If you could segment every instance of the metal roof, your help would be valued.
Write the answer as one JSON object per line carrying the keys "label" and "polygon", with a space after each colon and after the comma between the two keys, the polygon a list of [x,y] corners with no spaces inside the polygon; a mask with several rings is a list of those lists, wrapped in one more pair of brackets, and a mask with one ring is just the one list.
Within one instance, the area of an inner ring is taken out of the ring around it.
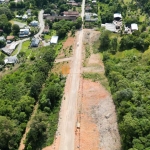
{"label": "metal roof", "polygon": [[110,23],[105,23],[105,29],[113,32],[116,32],[116,28],[114,24]]}
{"label": "metal roof", "polygon": [[12,63],[10,64],[14,63],[17,63],[18,62],[18,58],[15,56],[9,56],[11,57],[6,57],[4,61],[5,64]]}
{"label": "metal roof", "polygon": [[138,30],[138,25],[136,23],[132,23],[134,24],[131,24],[131,30]]}
{"label": "metal roof", "polygon": [[115,13],[114,16],[114,18],[122,18],[122,15],[119,13]]}
{"label": "metal roof", "polygon": [[58,41],[58,36],[52,36],[52,39],[51,37],[50,43],[56,44]]}

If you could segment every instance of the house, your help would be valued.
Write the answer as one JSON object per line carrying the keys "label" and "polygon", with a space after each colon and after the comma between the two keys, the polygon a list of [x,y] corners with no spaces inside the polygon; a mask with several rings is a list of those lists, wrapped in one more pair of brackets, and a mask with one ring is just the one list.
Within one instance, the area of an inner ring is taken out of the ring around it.
{"label": "house", "polygon": [[6,1],[4,0],[0,0],[0,4],[4,3]]}
{"label": "house", "polygon": [[1,41],[5,42],[6,40],[4,36],[2,36],[0,37],[0,41]]}
{"label": "house", "polygon": [[24,29],[20,29],[19,36],[20,37],[25,37],[29,36],[30,32],[30,29],[26,28]]}
{"label": "house", "polygon": [[48,25],[46,26],[45,27],[43,31],[44,35],[45,34],[49,33],[49,26]]}
{"label": "house", "polygon": [[6,36],[7,44],[11,43],[14,39],[16,37],[12,36],[7,36],[7,38]]}
{"label": "house", "polygon": [[33,26],[35,27],[39,25],[38,21],[34,21],[36,20],[33,21],[28,25]]}
{"label": "house", "polygon": [[14,64],[18,63],[18,58],[15,56],[8,56],[10,57],[6,57],[4,60],[5,65],[8,64]]}
{"label": "house", "polygon": [[54,21],[55,20],[64,20],[62,19],[66,20],[69,20],[74,21],[78,18],[75,16],[48,16],[47,15],[46,20]]}
{"label": "house", "polygon": [[50,42],[50,44],[57,44],[58,40],[58,36],[52,36]]}
{"label": "house", "polygon": [[23,20],[26,20],[28,17],[27,13],[26,15],[25,13],[22,17]]}
{"label": "house", "polygon": [[31,16],[31,14],[32,10],[30,9],[29,8],[26,12],[27,15],[30,16]]}
{"label": "house", "polygon": [[79,16],[79,13],[76,11],[64,11],[63,13],[63,17],[64,16],[77,17]]}
{"label": "house", "polygon": [[3,49],[2,47],[2,51],[8,55],[11,55],[13,51],[14,51],[16,47],[19,43],[18,41],[14,42],[10,43],[12,44],[7,44]]}
{"label": "house", "polygon": [[40,42],[41,41],[37,38],[32,38],[30,46],[33,47],[38,47],[38,46]]}
{"label": "house", "polygon": [[49,14],[43,14],[43,19],[47,19],[45,18],[51,15]]}
{"label": "house", "polygon": [[136,23],[132,23],[131,26],[131,30],[134,31],[138,30],[138,25]]}
{"label": "house", "polygon": [[73,6],[79,6],[78,3],[74,2],[69,2],[66,4]]}
{"label": "house", "polygon": [[119,13],[115,13],[114,15],[114,19],[117,20],[118,20],[122,19],[122,15]]}

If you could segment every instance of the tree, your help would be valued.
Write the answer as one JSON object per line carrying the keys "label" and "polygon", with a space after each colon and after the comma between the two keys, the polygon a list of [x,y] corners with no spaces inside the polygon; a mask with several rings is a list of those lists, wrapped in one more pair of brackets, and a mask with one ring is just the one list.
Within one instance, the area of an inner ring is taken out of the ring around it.
{"label": "tree", "polygon": [[20,29],[19,25],[15,24],[12,26],[12,30],[14,35],[18,35],[18,34],[20,30]]}
{"label": "tree", "polygon": [[18,148],[18,144],[21,137],[21,133],[19,129],[17,128],[19,128],[17,122],[13,121],[15,120],[10,120],[10,119],[4,116],[0,116],[0,149],[1,149],[5,150],[4,149],[8,150],[12,149],[16,149]]}
{"label": "tree", "polygon": [[47,133],[46,135],[47,122],[48,124],[47,119],[47,115],[45,113],[39,112],[38,112],[33,119],[33,122],[31,124],[29,133],[27,135],[25,146],[25,150],[32,149],[36,150],[37,149],[42,149],[42,145],[44,140],[45,140]]}
{"label": "tree", "polygon": [[1,19],[0,24],[0,28],[4,30],[5,33],[10,33],[11,31],[11,24],[8,20],[7,16],[4,14],[2,15],[0,15],[0,21]]}
{"label": "tree", "polygon": [[118,42],[117,44],[117,38],[113,38],[111,41],[110,45],[112,45],[110,47],[112,55],[113,53],[114,55],[117,51]]}
{"label": "tree", "polygon": [[100,50],[102,50],[103,51],[108,49],[110,45],[110,41],[109,34],[111,32],[107,31],[103,31],[100,37]]}

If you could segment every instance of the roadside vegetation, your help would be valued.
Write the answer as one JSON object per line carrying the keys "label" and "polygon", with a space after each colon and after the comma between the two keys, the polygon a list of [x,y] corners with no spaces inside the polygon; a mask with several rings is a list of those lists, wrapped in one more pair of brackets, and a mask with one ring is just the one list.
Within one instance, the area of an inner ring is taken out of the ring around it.
{"label": "roadside vegetation", "polygon": [[[122,21],[123,25],[130,26],[131,23],[137,23],[139,28],[131,34],[123,34],[124,28],[122,28],[122,31],[118,33],[114,33],[107,31],[102,27],[100,29],[101,35],[99,40],[100,44],[98,49],[101,54],[103,54],[103,60],[105,67],[105,74],[108,79],[111,93],[115,104],[117,113],[119,130],[121,138],[122,150],[150,150],[150,133],[149,135],[150,128],[150,114],[149,107],[150,99],[149,95],[150,91],[150,62],[149,60],[150,56],[150,52],[149,19],[150,14],[149,9],[150,4],[148,0],[144,1],[140,0],[135,1],[135,0],[130,1],[128,0],[100,0],[98,3],[98,14],[100,15],[99,20],[102,23],[112,23],[114,13],[121,13],[123,17]],[[83,73],[84,78],[92,79],[94,81],[103,80],[103,77],[98,74],[94,73]]]}
{"label": "roadside vegetation", "polygon": [[7,75],[1,79],[0,84],[0,122],[1,124],[0,133],[1,138],[0,139],[0,148],[3,149],[16,149],[19,147],[19,143],[22,136],[25,130],[26,125],[29,118],[33,110],[35,104],[38,100],[39,95],[41,91],[42,86],[44,83],[48,75],[49,70],[52,68],[54,59],[55,59],[56,53],[53,46],[52,46],[50,47],[49,47],[38,49],[40,51],[37,56],[36,54],[35,60],[34,62],[32,61],[28,63],[24,63],[19,67],[17,71],[16,71],[11,74]]}
{"label": "roadside vegetation", "polygon": [[[149,31],[143,32],[143,25],[145,23],[146,25],[145,31],[148,25],[146,21],[144,23],[140,24],[140,28],[138,31],[134,31],[133,34],[125,35],[127,34],[118,34],[110,33],[109,31],[101,30],[100,45],[99,49],[103,54],[103,59],[105,66],[105,74],[109,81],[110,88],[117,111],[119,129],[121,137],[122,147],[123,150],[146,150],[150,149],[150,136],[149,132],[150,128],[149,107],[150,100],[149,98],[150,86],[149,77],[150,69],[149,65],[150,65],[149,61],[150,51],[149,49],[150,41]],[[144,10],[146,10],[146,6],[142,4],[138,0],[138,4],[140,4],[143,6],[143,10],[139,5],[134,5],[134,9],[139,9],[147,16],[149,12]],[[132,3],[128,4],[127,2],[127,7],[132,9]],[[121,8],[126,6],[124,4]],[[126,18],[126,21],[130,19]],[[107,3],[103,5],[108,5]]]}

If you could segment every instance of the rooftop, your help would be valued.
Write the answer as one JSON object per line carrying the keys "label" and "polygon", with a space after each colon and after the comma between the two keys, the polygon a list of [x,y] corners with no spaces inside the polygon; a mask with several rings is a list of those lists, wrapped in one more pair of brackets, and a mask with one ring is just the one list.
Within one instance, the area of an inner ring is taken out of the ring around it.
{"label": "rooftop", "polygon": [[122,15],[119,13],[115,13],[114,16],[114,18],[122,18]]}
{"label": "rooftop", "polygon": [[5,64],[13,64],[18,62],[18,58],[15,56],[8,56],[10,57],[6,57],[4,61]]}
{"label": "rooftop", "polygon": [[58,41],[58,36],[52,36],[52,39],[51,37],[50,43],[56,44]]}
{"label": "rooftop", "polygon": [[131,30],[138,30],[138,25],[136,23],[132,23],[131,26]]}

